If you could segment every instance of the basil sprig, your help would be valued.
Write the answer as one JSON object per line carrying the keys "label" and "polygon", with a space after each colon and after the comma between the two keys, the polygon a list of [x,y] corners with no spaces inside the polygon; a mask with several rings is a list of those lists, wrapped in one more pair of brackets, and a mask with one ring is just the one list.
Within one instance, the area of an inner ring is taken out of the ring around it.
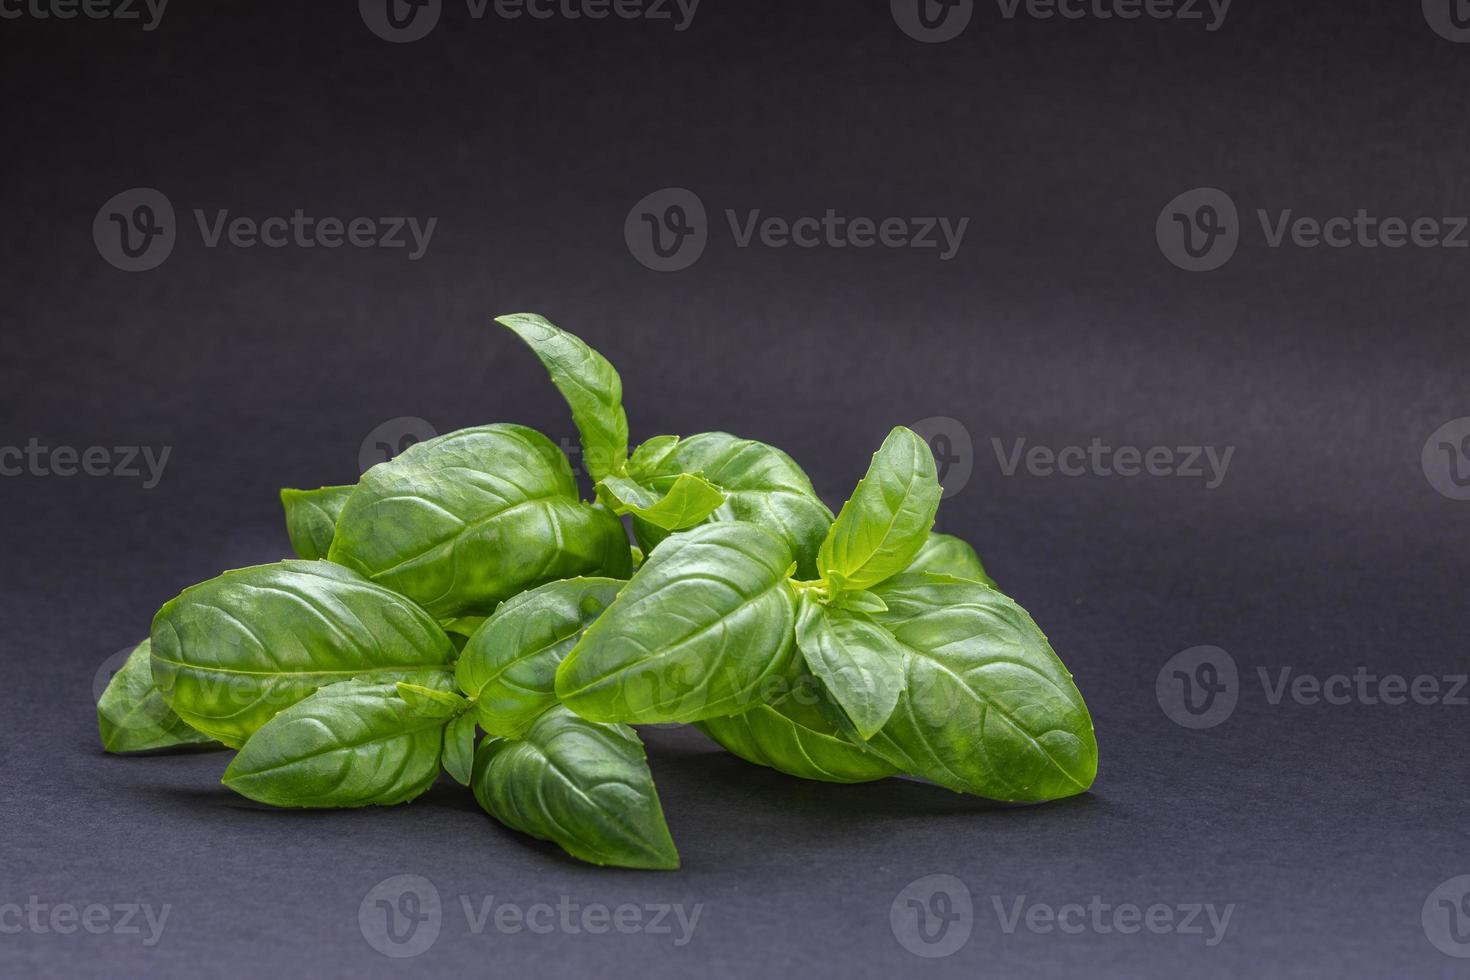
{"label": "basil sprig", "polygon": [[499,318],[537,355],[570,408],[595,496],[583,501],[564,451],[536,430],[504,423],[459,430],[413,446],[347,485],[280,492],[294,559],[226,572],[168,601],[98,702],[99,732],[107,752],[226,746],[238,750],[222,781],[244,797],[277,807],[351,807],[405,803],[430,790],[442,772],[469,788],[486,812],[509,827],[552,842],[587,862],[647,869],[675,869],[679,861],[634,723],[691,723],[740,758],[801,778],[854,784],[906,773],[964,793],[1011,801],[1039,801],[1085,792],[1096,774],[1097,749],[1090,717],[1072,679],[1026,611],[999,591],[968,542],[932,531],[941,494],[931,450],[915,432],[895,427],[835,518],[794,459],[772,446],[720,432],[656,436],[630,448],[621,377],[599,352],[537,315]]}

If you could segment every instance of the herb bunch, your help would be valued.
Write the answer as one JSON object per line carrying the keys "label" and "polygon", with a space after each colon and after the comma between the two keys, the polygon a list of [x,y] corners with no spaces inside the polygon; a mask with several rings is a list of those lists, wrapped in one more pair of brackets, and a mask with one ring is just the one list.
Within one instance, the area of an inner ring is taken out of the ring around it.
{"label": "herb bunch", "polygon": [[967,542],[932,531],[941,494],[931,450],[915,432],[895,427],[835,519],[793,459],[772,446],[720,432],[654,437],[630,451],[620,376],[602,355],[537,315],[498,318],[533,349],[570,406],[596,499],[582,500],[566,453],[536,430],[508,423],[474,427],[418,443],[350,485],[280,491],[295,559],[225,572],[167,602],[97,704],[102,743],[112,753],[211,745],[236,749],[223,784],[253,800],[279,807],[350,807],[407,803],[448,772],[497,820],[596,864],[665,869],[679,866],[635,724],[691,723],[736,756],[793,776],[847,784],[906,774],[961,792],[1004,801],[1043,801],[1085,792],[1097,772],[1093,722],[1070,675],[1026,612],[998,589]]}

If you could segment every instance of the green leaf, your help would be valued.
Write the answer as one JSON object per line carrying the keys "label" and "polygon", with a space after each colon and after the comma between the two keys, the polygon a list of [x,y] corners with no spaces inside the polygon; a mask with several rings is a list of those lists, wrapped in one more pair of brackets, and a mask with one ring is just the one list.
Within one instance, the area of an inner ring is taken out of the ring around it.
{"label": "green leaf", "polygon": [[437,689],[407,682],[398,682],[395,686],[399,697],[403,699],[414,713],[428,717],[442,718],[446,719],[456,717],[469,709],[470,703],[464,696],[455,691]]}
{"label": "green leaf", "polygon": [[602,578],[580,578],[551,583],[508,600],[469,641],[456,666],[456,677],[460,687],[472,700],[481,727],[492,736],[521,737],[538,715],[556,703],[555,679],[558,666],[580,638],[585,628],[610,605],[627,581]]}
{"label": "green leaf", "polygon": [[924,545],[906,569],[904,573],[930,572],[982,583],[993,588],[997,585],[987,573],[975,549],[962,539],[933,531],[929,536]]}
{"label": "green leaf", "polygon": [[630,514],[643,521],[667,531],[683,530],[701,523],[724,502],[725,496],[719,489],[697,475],[681,474],[662,497],[629,478],[614,476],[605,477],[597,486],[599,499],[615,513],[621,515]]}
{"label": "green leaf", "polygon": [[440,626],[448,633],[467,638],[471,636],[481,627],[488,617],[484,616],[464,616],[440,620]]}
{"label": "green leaf", "polygon": [[725,749],[748,762],[800,778],[839,783],[867,782],[898,774],[900,770],[850,738],[826,714],[837,709],[829,705],[814,676],[806,673],[790,694],[776,703],[758,705],[740,714],[697,722],[696,726]]}
{"label": "green leaf", "polygon": [[394,459],[373,467],[364,475],[341,514],[329,557],[408,597],[439,619],[490,614],[500,601],[545,582],[584,574],[627,575],[630,569],[629,541],[621,521],[607,510],[581,502],[565,454],[541,434],[520,426],[498,424],[463,430],[415,444]]}
{"label": "green leaf", "polygon": [[679,862],[637,734],[625,726],[591,723],[558,706],[543,713],[521,741],[486,737],[476,754],[473,782],[475,797],[487,812],[506,826],[557,844],[574,857],[595,864],[647,869],[676,869]]}
{"label": "green leaf", "polygon": [[[710,516],[710,521],[742,521],[760,525],[782,536],[794,555],[801,577],[815,578],[817,551],[832,522],[831,512],[819,498],[805,472],[786,454],[773,446],[721,432],[709,432],[670,442],[673,437],[660,437],[641,446],[630,463],[629,475],[656,492],[666,493],[683,474],[697,474],[724,493],[725,500]],[[634,531],[643,550],[649,554],[670,533],[635,516]],[[643,452],[652,443],[656,449]]]}
{"label": "green leaf", "polygon": [[826,607],[808,596],[803,599],[796,630],[797,641],[806,663],[850,721],[860,737],[866,740],[881,729],[892,713],[905,683],[905,655],[892,635],[864,613]]}
{"label": "green leaf", "polygon": [[715,523],[675,535],[657,549],[604,613],[589,627],[557,671],[556,694],[568,707],[589,720],[635,723],[686,722],[736,713],[762,701],[759,692],[769,679],[786,676],[794,658],[795,596],[786,576],[792,560],[785,540],[759,526],[740,523]]}
{"label": "green leaf", "polygon": [[353,489],[353,486],[327,486],[313,490],[281,489],[280,498],[285,514],[288,534],[293,550],[300,559],[313,560],[326,558],[335,533],[336,521]]}
{"label": "green leaf", "polygon": [[926,573],[894,577],[876,589],[890,610],[874,617],[892,633],[906,653],[906,686],[889,721],[867,746],[905,771],[958,791],[1006,801],[1040,801],[1083,793],[1093,782],[1097,766],[1097,746],[1088,710],[1067,671],[1030,617],[1006,595],[978,583]]}
{"label": "green leaf", "polygon": [[866,589],[903,570],[923,546],[934,521],[941,495],[932,451],[924,440],[906,427],[895,427],[878,450],[866,474],[840,512],[822,544],[818,561],[822,576],[847,589]]}
{"label": "green leaf", "polygon": [[659,435],[651,438],[642,443],[631,455],[625,468],[628,476],[641,481],[644,477],[656,475],[661,461],[667,456],[680,441],[679,436],[669,435]]}
{"label": "green leaf", "polygon": [[202,746],[215,744],[210,737],[188,726],[169,706],[154,684],[150,662],[150,640],[144,640],[133,649],[123,666],[113,676],[97,704],[98,727],[102,745],[108,753],[125,753],[185,746]]}
{"label": "green leaf", "polygon": [[543,317],[533,314],[516,314],[495,318],[528,344],[550,373],[551,379],[568,403],[581,438],[584,461],[594,482],[621,471],[628,455],[628,424],[622,404],[622,384],[618,373],[604,357],[577,337],[554,326]]}
{"label": "green leaf", "polygon": [[442,763],[444,770],[461,785],[469,786],[471,779],[475,751],[476,717],[474,711],[468,711],[453,719],[445,730]]}
{"label": "green leaf", "polygon": [[353,807],[405,803],[426,791],[438,776],[446,717],[421,713],[402,697],[395,685],[351,680],[327,686],[276,715],[251,736],[225,772],[222,783],[245,797],[278,807]]}
{"label": "green leaf", "polygon": [[872,592],[861,590],[840,592],[830,603],[831,607],[862,613],[875,613],[887,611],[886,603]]}
{"label": "green leaf", "polygon": [[190,726],[236,748],[278,711],[295,704],[320,686],[355,677],[390,682],[448,676],[454,648],[434,620],[405,598],[331,562],[289,561],[235,570],[188,589],[162,607],[152,623],[151,662],[154,681],[172,709]]}

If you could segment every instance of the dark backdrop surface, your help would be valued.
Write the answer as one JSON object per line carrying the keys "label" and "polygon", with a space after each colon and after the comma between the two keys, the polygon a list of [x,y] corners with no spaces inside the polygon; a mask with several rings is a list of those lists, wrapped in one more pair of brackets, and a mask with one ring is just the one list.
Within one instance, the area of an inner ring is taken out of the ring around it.
{"label": "dark backdrop surface", "polygon": [[[1469,46],[1439,35],[1436,3],[1237,0],[1214,31],[1206,20],[1037,17],[978,1],[966,30],[943,44],[915,41],[880,0],[704,0],[691,21],[504,18],[447,0],[432,32],[408,44],[375,37],[354,3],[175,2],[151,31],[123,20],[45,18],[5,0],[0,49],[5,98],[0,159],[0,447],[108,447],[170,449],[161,477],[57,475],[52,455],[1,479],[0,974],[61,977],[352,976],[1465,976],[1470,946],[1466,691],[1450,696],[1467,669],[1470,433],[1470,399],[1465,318],[1470,250],[1453,246],[1455,217],[1470,214]],[[597,870],[498,826],[452,784],[405,808],[327,813],[269,812],[220,787],[225,754],[108,758],[97,748],[91,684],[108,657],[145,634],[154,609],[189,583],[287,551],[276,489],[354,480],[368,434],[407,416],[438,430],[511,419],[572,439],[569,417],[532,357],[489,315],[534,310],[585,336],[621,368],[635,438],[721,428],[777,444],[801,460],[828,501],[838,505],[891,425],[942,417],[953,456],[939,527],[974,541],[994,574],[1045,628],[1093,709],[1103,761],[1092,793],[1052,805],[1008,810],[901,780],[851,788],[799,782],[737,761],[691,730],[647,730],[652,766],[684,867],[668,875]],[[740,247],[725,211],[766,217],[969,218],[958,253],[914,247]],[[195,218],[292,216],[438,219],[427,249],[208,246]],[[1232,453],[1224,477],[1064,475],[1007,456],[1022,447],[1186,447]],[[689,268],[658,273],[637,260],[623,229],[637,201],[668,187],[688,188],[706,209],[707,248]],[[1450,245],[1272,246],[1259,218],[1357,216],[1435,218]],[[420,875],[441,899],[437,938],[413,958],[382,956],[359,929],[380,881]],[[157,189],[176,211],[174,250],[151,271],[122,272],[107,239],[109,198],[135,188]],[[476,925],[483,908],[573,907],[678,906],[694,928],[593,934],[574,917],[545,933]],[[1200,645],[1233,677],[1234,712],[1189,729],[1166,663]],[[1384,704],[1368,681],[1335,705],[1271,688],[1287,675],[1435,678],[1435,703]],[[1177,214],[1206,228],[1195,188],[1219,188],[1239,211],[1215,213],[1237,250],[1212,272],[1180,269]],[[105,906],[93,935],[54,910]],[[1123,933],[1154,905],[1172,926]],[[908,897],[929,913],[927,945]]]}

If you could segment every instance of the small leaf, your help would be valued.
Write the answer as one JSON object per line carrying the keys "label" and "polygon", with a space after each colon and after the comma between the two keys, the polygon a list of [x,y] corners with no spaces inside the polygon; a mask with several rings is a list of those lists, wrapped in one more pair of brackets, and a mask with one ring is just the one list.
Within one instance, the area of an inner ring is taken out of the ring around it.
{"label": "small leaf", "polygon": [[[628,475],[656,493],[666,492],[682,474],[697,474],[724,493],[725,500],[709,517],[709,521],[742,521],[759,525],[785,539],[803,578],[815,578],[817,551],[832,522],[831,512],[817,495],[808,476],[789,455],[770,445],[720,432],[707,432],[681,439],[662,437],[644,444],[629,463]],[[634,533],[645,553],[649,553],[672,532],[634,517]],[[653,443],[654,449],[643,451]]]}
{"label": "small leaf", "polygon": [[892,714],[904,686],[905,655],[899,644],[887,630],[863,613],[826,607],[808,597],[803,602],[797,625],[797,641],[808,666],[850,721],[860,737],[866,740],[882,728]]}
{"label": "small leaf", "polygon": [[282,489],[279,496],[285,513],[288,535],[294,552],[300,559],[313,560],[326,558],[335,534],[335,526],[342,509],[355,487],[349,486],[328,486],[312,490]]}
{"label": "small leaf", "polygon": [[646,476],[652,476],[657,472],[661,461],[673,451],[680,441],[680,437],[672,435],[661,435],[649,439],[640,445],[631,455],[625,468],[627,475],[636,480],[641,480]]}
{"label": "small leaf", "polygon": [[638,737],[630,727],[587,722],[559,705],[542,714],[521,741],[486,737],[477,752],[472,783],[476,799],[487,812],[506,826],[557,844],[573,856],[595,864],[648,869],[676,869],[679,862]]}
{"label": "small leaf", "polygon": [[495,318],[497,322],[509,328],[528,344],[547,369],[553,382],[568,403],[581,438],[584,460],[594,481],[622,470],[628,454],[628,424],[622,404],[622,384],[618,373],[604,357],[576,336],[556,327],[543,317],[533,314],[515,314]]}
{"label": "small leaf", "polygon": [[580,578],[551,583],[524,593],[504,603],[467,644],[456,667],[456,678],[461,689],[471,698],[481,727],[492,736],[520,737],[543,711],[556,704],[555,681],[557,668],[588,626],[612,603],[627,581],[602,578]]}
{"label": "small leaf", "polygon": [[975,549],[961,538],[932,531],[922,548],[905,570],[905,574],[921,572],[930,572],[978,582],[994,588],[997,584],[987,573]]}
{"label": "small leaf", "polygon": [[427,717],[442,718],[452,718],[466,711],[470,706],[470,701],[458,693],[448,690],[440,690],[407,682],[398,682],[395,686],[400,697],[406,702],[413,713]]}
{"label": "small leaf", "polygon": [[855,612],[870,613],[884,612],[888,609],[886,603],[874,593],[864,590],[855,591],[840,591],[830,604],[834,607]]}
{"label": "small leaf", "polygon": [[400,696],[395,686],[353,680],[330,685],[276,715],[250,737],[223,775],[224,784],[247,798],[279,807],[349,807],[398,804],[412,799],[426,791],[440,772],[443,733],[447,719],[422,715]]}
{"label": "small leaf", "polygon": [[923,546],[933,525],[942,492],[931,449],[923,439],[907,428],[896,426],[878,450],[866,474],[840,512],[822,544],[819,556],[820,571],[825,578],[840,577],[843,589],[867,589],[904,569]]}
{"label": "small leaf", "polygon": [[702,522],[724,502],[725,496],[719,489],[695,474],[681,474],[662,497],[629,478],[614,476],[606,477],[597,486],[599,499],[615,513],[621,515],[630,514],[643,521],[668,531],[684,530]]}
{"label": "small leaf", "polygon": [[207,746],[216,744],[210,737],[190,727],[171,709],[153,682],[150,660],[150,640],[144,640],[133,649],[123,666],[113,676],[97,704],[97,716],[101,742],[106,752],[123,753],[187,746]]}
{"label": "small leaf", "polygon": [[453,719],[445,730],[442,763],[446,772],[459,783],[466,786],[470,784],[474,758],[476,726],[475,712],[466,712]]}

